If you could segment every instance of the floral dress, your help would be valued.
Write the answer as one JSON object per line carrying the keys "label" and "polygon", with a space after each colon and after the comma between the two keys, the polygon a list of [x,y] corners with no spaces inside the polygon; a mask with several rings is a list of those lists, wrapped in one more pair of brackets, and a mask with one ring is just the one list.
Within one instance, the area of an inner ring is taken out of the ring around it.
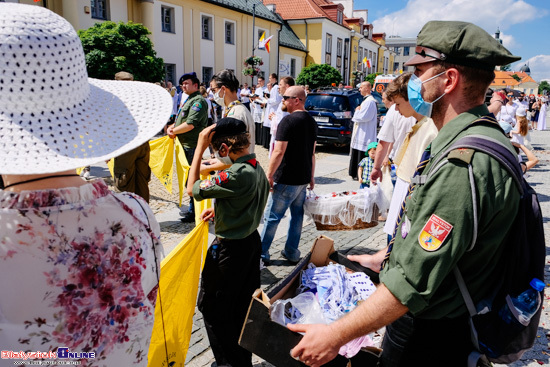
{"label": "floral dress", "polygon": [[[81,366],[146,366],[148,349],[153,325],[159,264],[163,254],[159,240],[160,228],[147,204],[140,198],[129,193],[117,194],[110,191],[103,181],[95,181],[79,187],[34,191],[17,193],[0,190],[0,290],[0,345],[4,351],[55,351],[60,347],[69,348],[70,352],[95,352],[95,358],[81,358]],[[13,365],[13,360],[1,359],[0,366]]]}

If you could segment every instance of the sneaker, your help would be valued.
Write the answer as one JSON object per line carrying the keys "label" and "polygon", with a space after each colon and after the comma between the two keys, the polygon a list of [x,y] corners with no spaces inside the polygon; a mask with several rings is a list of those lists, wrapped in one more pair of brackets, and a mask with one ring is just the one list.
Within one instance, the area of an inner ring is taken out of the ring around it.
{"label": "sneaker", "polygon": [[180,218],[181,223],[182,222],[185,223],[190,223],[195,222],[195,214],[193,213],[189,213],[189,212]]}
{"label": "sneaker", "polygon": [[287,256],[284,250],[281,251],[281,256],[287,260],[289,262],[294,265],[298,263],[300,260],[300,258],[296,259],[292,259]]}
{"label": "sneaker", "polygon": [[265,257],[261,257],[261,261],[265,266],[269,266],[271,264],[271,260],[270,259]]}
{"label": "sneaker", "polygon": [[90,178],[90,171],[88,170],[86,170],[82,176],[84,179],[89,180]]}

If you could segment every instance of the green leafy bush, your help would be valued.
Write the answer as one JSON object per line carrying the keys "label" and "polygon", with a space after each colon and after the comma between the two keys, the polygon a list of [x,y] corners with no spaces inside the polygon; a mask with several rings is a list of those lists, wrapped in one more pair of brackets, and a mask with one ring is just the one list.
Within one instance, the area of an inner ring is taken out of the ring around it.
{"label": "green leafy bush", "polygon": [[334,83],[337,84],[342,81],[342,77],[339,71],[335,68],[329,65],[325,64],[311,64],[304,68],[303,68],[296,80],[296,83],[300,85],[309,85],[311,89],[326,86],[330,86]]}
{"label": "green leafy bush", "polygon": [[82,42],[86,58],[86,64],[89,77],[101,79],[114,79],[114,75],[121,70],[134,74],[134,80],[152,82],[162,81],[165,75],[163,59],[157,57],[151,41],[147,36],[150,32],[147,28],[140,24],[129,22],[128,23],[107,21],[102,23],[97,23],[93,26],[85,30],[79,30],[78,34]]}

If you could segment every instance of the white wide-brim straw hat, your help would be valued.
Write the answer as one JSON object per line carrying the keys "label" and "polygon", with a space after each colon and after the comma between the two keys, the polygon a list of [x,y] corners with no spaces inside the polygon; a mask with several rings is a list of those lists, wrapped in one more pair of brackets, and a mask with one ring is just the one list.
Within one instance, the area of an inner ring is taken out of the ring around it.
{"label": "white wide-brim straw hat", "polygon": [[115,157],[141,145],[161,130],[170,116],[172,108],[172,98],[165,89],[152,83],[127,81],[103,80],[88,78],[82,45],[74,29],[65,19],[43,7],[0,2],[0,174],[38,174],[53,173],[81,167]]}

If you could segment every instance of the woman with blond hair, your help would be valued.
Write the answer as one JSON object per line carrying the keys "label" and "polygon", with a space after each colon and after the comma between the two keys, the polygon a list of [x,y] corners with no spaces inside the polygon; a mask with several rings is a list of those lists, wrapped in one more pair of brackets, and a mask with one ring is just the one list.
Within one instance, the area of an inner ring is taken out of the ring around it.
{"label": "woman with blond hair", "polygon": [[510,132],[511,141],[523,145],[526,136],[527,136],[529,128],[528,123],[526,116],[526,110],[519,107],[516,113],[516,120],[517,122],[515,128],[512,130]]}

